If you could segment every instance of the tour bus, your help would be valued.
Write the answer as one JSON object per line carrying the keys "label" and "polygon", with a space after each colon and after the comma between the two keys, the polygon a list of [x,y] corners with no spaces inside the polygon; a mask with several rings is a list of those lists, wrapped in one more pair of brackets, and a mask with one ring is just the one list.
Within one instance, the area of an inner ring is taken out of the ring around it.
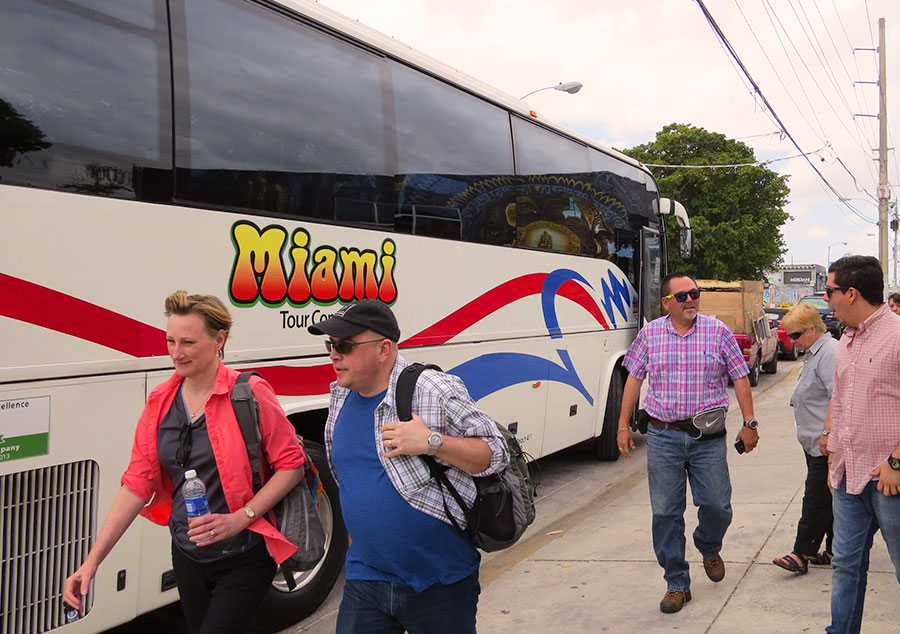
{"label": "tour bus", "polygon": [[[659,315],[659,286],[669,249],[691,250],[692,235],[683,206],[659,196],[652,174],[637,161],[546,121],[525,104],[311,1],[295,0],[4,0],[0,25],[0,213],[3,239],[0,267],[0,634],[94,633],[176,600],[166,528],[137,519],[100,568],[82,614],[63,606],[63,581],[83,560],[120,485],[140,412],[149,392],[173,373],[164,336],[163,299],[177,289],[218,295],[229,305],[235,321],[224,359],[233,368],[258,371],[271,383],[325,481],[319,512],[328,533],[328,552],[315,570],[299,575],[292,593],[277,577],[259,616],[267,629],[284,628],[309,614],[324,600],[341,571],[347,538],[322,443],[332,370],[321,338],[306,329],[354,300],[377,298],[393,306],[402,329],[401,352],[408,360],[434,363],[461,377],[480,406],[514,431],[534,459],[591,439],[599,459],[616,459],[615,430],[623,386],[622,358],[641,324]],[[676,236],[666,235],[665,215],[677,218]]]}

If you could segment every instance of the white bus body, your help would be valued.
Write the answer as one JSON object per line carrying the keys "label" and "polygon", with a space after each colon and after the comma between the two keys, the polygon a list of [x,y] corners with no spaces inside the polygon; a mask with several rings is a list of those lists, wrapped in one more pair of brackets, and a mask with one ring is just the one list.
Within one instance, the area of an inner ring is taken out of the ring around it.
{"label": "white bus body", "polygon": [[[0,102],[18,134],[0,152],[0,207],[4,244],[0,254],[0,487],[0,634],[99,632],[178,598],[171,579],[168,530],[142,520],[135,522],[99,569],[85,615],[65,614],[61,584],[83,559],[113,498],[129,457],[134,427],[149,391],[172,373],[164,339],[163,299],[176,289],[215,294],[230,303],[235,325],[225,353],[229,366],[260,371],[273,385],[288,415],[319,459],[331,368],[321,339],[305,329],[350,301],[374,296],[390,303],[400,319],[402,354],[412,361],[431,362],[463,377],[472,395],[496,420],[514,428],[525,451],[536,458],[593,438],[599,458],[616,459],[615,426],[623,379],[620,363],[641,322],[656,316],[667,247],[656,184],[640,163],[542,120],[517,101],[314,3],[228,0],[6,1],[1,25]],[[292,594],[275,587],[262,612],[272,627],[283,627],[309,613],[324,599],[342,565],[346,537],[331,487],[321,514],[332,534],[327,558]]]}

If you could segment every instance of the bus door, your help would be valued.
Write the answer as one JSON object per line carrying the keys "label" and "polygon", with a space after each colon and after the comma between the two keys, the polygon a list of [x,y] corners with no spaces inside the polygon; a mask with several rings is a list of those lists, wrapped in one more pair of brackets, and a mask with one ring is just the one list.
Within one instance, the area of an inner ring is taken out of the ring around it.
{"label": "bus door", "polygon": [[663,275],[663,267],[661,243],[661,237],[659,231],[644,226],[641,231],[641,276],[639,293],[640,297],[639,327],[661,316],[660,291],[661,280]]}

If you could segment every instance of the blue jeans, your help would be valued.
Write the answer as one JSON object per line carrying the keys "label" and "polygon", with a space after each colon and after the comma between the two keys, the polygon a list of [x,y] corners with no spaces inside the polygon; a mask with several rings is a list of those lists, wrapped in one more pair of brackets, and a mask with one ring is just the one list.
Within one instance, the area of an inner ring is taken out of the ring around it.
{"label": "blue jeans", "polygon": [[656,428],[651,425],[648,429],[647,444],[648,478],[653,519],[652,524],[653,547],[659,563],[663,568],[668,590],[685,591],[690,589],[689,565],[685,559],[685,537],[686,479],[690,479],[694,505],[698,507],[699,524],[693,535],[695,547],[705,557],[715,557],[720,551],[725,533],[732,520],[731,487],[726,455],[727,437],[699,441],[678,430]]}
{"label": "blue jeans", "polygon": [[884,538],[898,578],[900,583],[900,496],[886,496],[877,490],[877,481],[870,481],[859,495],[846,493],[845,483],[834,490],[833,501],[834,520],[833,567],[831,605],[832,623],[825,631],[831,634],[856,634],[860,632],[864,604],[870,553],[875,533],[880,529]]}
{"label": "blue jeans", "polygon": [[419,593],[415,592],[412,587],[385,581],[346,580],[336,626],[336,634],[439,634],[475,634],[477,605],[480,588],[477,571],[463,579],[450,585],[436,584]]}

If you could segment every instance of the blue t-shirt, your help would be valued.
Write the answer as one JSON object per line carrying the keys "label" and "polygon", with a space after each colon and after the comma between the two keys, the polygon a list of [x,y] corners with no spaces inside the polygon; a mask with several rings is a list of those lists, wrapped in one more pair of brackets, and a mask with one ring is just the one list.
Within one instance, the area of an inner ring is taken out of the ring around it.
{"label": "blue t-shirt", "polygon": [[335,423],[331,458],[340,483],[340,500],[344,521],[352,541],[346,557],[346,578],[360,580],[380,580],[407,585],[420,592],[436,583],[453,584],[478,570],[480,556],[472,544],[452,526],[412,507],[395,489],[380,461],[376,447],[374,414],[385,393],[365,398],[353,390],[343,405]]}

